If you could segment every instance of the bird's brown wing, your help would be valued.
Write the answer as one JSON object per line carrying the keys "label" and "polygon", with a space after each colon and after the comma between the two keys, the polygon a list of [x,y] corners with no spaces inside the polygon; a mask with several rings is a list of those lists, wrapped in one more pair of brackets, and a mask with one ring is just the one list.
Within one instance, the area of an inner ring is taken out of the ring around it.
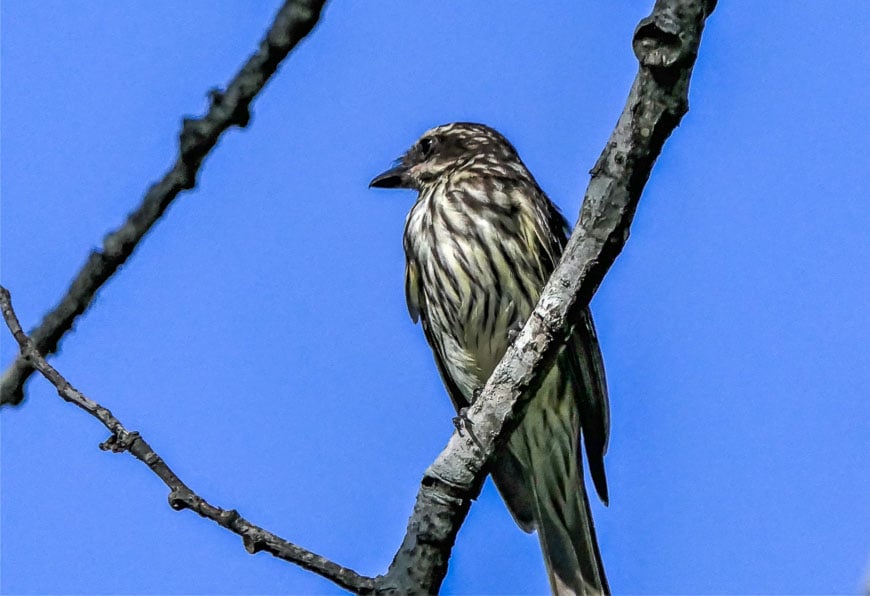
{"label": "bird's brown wing", "polygon": [[[610,424],[609,403],[603,361],[591,313],[588,307],[583,309],[565,349],[568,353],[568,360],[571,364],[572,374],[581,389],[575,392],[581,421],[581,429],[591,475],[598,495],[604,503],[608,503],[608,492],[603,458],[608,446]],[[554,204],[547,199],[548,212],[547,216],[548,224],[547,233],[542,233],[542,244],[546,250],[544,254],[550,255],[552,262],[545,262],[548,276],[556,266],[570,235],[571,229],[567,221]]]}
{"label": "bird's brown wing", "polygon": [[579,409],[582,435],[591,475],[596,491],[603,502],[607,504],[609,499],[603,458],[607,450],[610,424],[609,403],[603,361],[590,311],[587,307],[576,324],[566,349],[572,352],[569,359],[573,366],[573,374],[581,389],[575,392]]}

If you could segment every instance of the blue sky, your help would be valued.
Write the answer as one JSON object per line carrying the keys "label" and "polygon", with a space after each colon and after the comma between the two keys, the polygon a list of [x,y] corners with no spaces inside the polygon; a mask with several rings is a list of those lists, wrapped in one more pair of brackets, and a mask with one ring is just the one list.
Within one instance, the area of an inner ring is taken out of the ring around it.
{"label": "blue sky", "polygon": [[[330,3],[314,33],[292,54],[254,105],[250,129],[230,132],[204,164],[197,190],[181,196],[67,337],[53,362],[72,382],[141,433],[196,491],[285,537],[368,575],[383,572],[400,542],[422,472],[446,443],[454,416],[419,328],[410,323],[404,304],[401,233],[413,194],[370,191],[365,185],[430,126],[457,120],[488,122],[511,139],[545,190],[573,222],[592,166],[618,116],[636,70],[630,35],[653,2],[421,2]],[[866,40],[870,3],[722,1],[708,24],[691,88],[691,111],[667,144],[646,188],[627,246],[592,302],[611,389],[613,430],[607,459],[611,506],[593,506],[606,567],[616,593],[856,593],[870,567],[870,419],[867,297],[870,292],[867,134],[870,69]],[[203,113],[207,89],[225,84],[255,47],[280,2],[4,2],[2,8],[2,276],[26,328],[56,302],[90,250],[137,205],[146,188],[172,163],[181,116]],[[33,380],[24,407],[2,410],[0,589],[5,593],[339,593],[330,583],[263,554],[246,555],[238,538],[193,515],[170,510],[163,485],[134,459],[97,450],[106,433],[96,421],[62,403],[43,380]],[[542,593],[548,589],[536,539],[515,527],[489,482],[460,532],[444,593]],[[7,334],[0,332],[4,367],[15,350]]]}

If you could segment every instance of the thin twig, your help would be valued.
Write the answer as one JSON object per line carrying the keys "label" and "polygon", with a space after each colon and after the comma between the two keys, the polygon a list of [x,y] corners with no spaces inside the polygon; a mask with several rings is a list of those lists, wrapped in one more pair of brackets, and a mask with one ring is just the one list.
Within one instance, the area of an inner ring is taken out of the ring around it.
{"label": "thin twig", "polygon": [[44,359],[31,339],[25,334],[13,309],[9,292],[5,287],[0,286],[0,308],[5,321],[20,347],[20,355],[54,385],[60,397],[100,420],[112,435],[100,445],[101,449],[116,452],[128,452],[149,467],[164,483],[170,490],[168,499],[171,507],[177,511],[189,509],[242,537],[245,549],[252,554],[263,551],[314,572],[348,590],[358,593],[371,593],[375,587],[375,580],[364,576],[285,540],[245,519],[234,509],[224,509],[211,505],[187,486],[169,467],[138,432],[128,430],[108,409],[81,393]]}
{"label": "thin twig", "polygon": [[[76,318],[86,310],[101,287],[131,255],[140,241],[180,193],[195,187],[197,174],[203,160],[216,145],[221,135],[232,126],[246,127],[250,119],[250,104],[289,53],[312,29],[318,20],[325,0],[287,0],[279,11],[259,47],[228,85],[226,91],[212,90],[209,94],[211,107],[203,118],[184,120],[179,139],[179,153],[175,163],[160,181],[150,187],[142,202],[121,227],[104,237],[102,249],[93,251],[58,304],[30,334],[39,352],[45,356],[55,352],[62,337],[71,329]],[[19,404],[24,398],[23,387],[34,369],[19,356],[0,377],[0,406]]]}

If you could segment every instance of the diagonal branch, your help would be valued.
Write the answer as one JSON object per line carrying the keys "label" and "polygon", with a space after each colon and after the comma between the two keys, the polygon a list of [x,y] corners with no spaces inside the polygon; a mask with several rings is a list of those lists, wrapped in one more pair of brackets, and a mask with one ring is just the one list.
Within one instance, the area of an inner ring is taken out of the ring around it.
{"label": "diagonal branch", "polygon": [[467,411],[467,425],[475,434],[455,432],[444,450],[425,473],[404,541],[381,584],[400,593],[437,593],[446,571],[448,558],[457,533],[486,476],[486,463],[518,423],[517,416],[564,342],[572,324],[589,301],[628,238],[630,225],[644,186],[664,143],[688,109],[688,88],[705,20],[715,7],[715,0],[657,0],[651,15],[641,21],[634,34],[633,48],[641,65],[618,123],[593,170],[578,222],[558,266],[543,291],[534,312],[489,379],[481,395]]}
{"label": "diagonal branch", "polygon": [[177,511],[189,509],[242,537],[245,549],[252,554],[263,551],[314,572],[334,582],[343,588],[358,593],[373,592],[375,581],[285,540],[245,519],[234,509],[227,510],[212,505],[194,492],[172,471],[166,463],[136,431],[130,431],[105,407],[90,399],[75,388],[55,369],[41,355],[32,339],[25,334],[12,307],[10,294],[5,287],[0,286],[0,310],[5,321],[20,347],[20,356],[55,386],[60,397],[97,418],[112,434],[99,448],[117,453],[127,451],[150,468],[170,490],[169,505]]}
{"label": "diagonal branch", "polygon": [[[179,139],[179,153],[175,163],[160,181],[150,187],[142,202],[121,227],[106,236],[101,250],[94,250],[71,284],[65,296],[31,333],[36,348],[43,355],[54,354],[61,339],[72,327],[76,318],[87,309],[99,289],[131,255],[140,241],[180,193],[195,187],[197,174],[203,160],[216,145],[221,135],[232,126],[246,127],[250,119],[249,106],[286,56],[312,29],[317,22],[325,0],[286,0],[258,48],[232,80],[225,91],[214,90],[210,92],[210,108],[203,118],[184,120]],[[23,386],[34,370],[23,358],[17,357],[0,379],[0,405],[18,405],[24,398]]]}

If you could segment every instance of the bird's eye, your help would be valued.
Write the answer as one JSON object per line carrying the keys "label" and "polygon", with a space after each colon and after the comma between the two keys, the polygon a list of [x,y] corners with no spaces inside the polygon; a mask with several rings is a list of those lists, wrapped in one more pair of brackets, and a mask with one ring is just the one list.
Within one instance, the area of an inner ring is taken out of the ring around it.
{"label": "bird's eye", "polygon": [[435,144],[433,138],[429,137],[425,137],[420,140],[419,144],[421,153],[424,158],[428,158],[432,153]]}

